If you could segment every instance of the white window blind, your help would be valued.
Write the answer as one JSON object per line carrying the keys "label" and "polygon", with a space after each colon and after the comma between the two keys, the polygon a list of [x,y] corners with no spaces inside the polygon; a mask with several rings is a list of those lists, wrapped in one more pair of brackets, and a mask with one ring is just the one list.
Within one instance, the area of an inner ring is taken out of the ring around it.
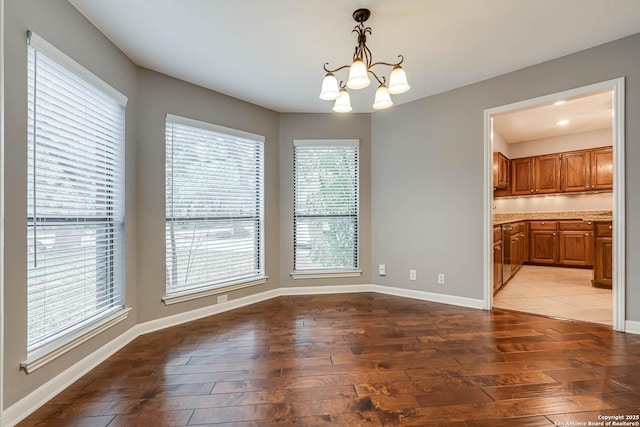
{"label": "white window blind", "polygon": [[358,140],[327,141],[297,140],[294,143],[294,271],[333,270],[354,270],[358,268],[358,203],[359,196],[358,173]]}
{"label": "white window blind", "polygon": [[34,351],[123,306],[124,271],[124,184],[125,96],[113,97],[114,89],[108,94],[93,84],[97,78],[34,34],[30,34],[28,50],[28,174],[27,207],[28,351]]}
{"label": "white window blind", "polygon": [[172,115],[167,115],[166,126],[166,284],[167,294],[190,293],[223,286],[229,284],[264,277],[263,246],[263,183],[264,137],[246,133]]}

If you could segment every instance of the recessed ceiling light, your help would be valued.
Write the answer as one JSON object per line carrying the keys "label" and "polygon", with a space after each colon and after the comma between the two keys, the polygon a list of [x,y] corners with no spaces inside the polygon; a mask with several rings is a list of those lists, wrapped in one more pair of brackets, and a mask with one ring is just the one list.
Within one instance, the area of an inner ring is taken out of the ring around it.
{"label": "recessed ceiling light", "polygon": [[568,101],[564,100],[561,100],[554,102],[553,105],[556,106],[562,105],[566,103]]}
{"label": "recessed ceiling light", "polygon": [[556,122],[556,125],[561,126],[569,125],[570,121],[566,119],[563,119]]}

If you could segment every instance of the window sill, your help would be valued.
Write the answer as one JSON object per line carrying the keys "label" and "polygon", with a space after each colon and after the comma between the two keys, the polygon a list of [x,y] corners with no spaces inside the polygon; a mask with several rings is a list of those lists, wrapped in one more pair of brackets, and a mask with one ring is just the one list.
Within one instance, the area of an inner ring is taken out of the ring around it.
{"label": "window sill", "polygon": [[126,319],[131,308],[129,307],[119,307],[106,313],[101,317],[81,326],[76,329],[66,333],[60,337],[31,352],[28,356],[28,360],[20,364],[20,367],[25,370],[27,374],[31,373],[73,349],[104,331]]}
{"label": "window sill", "polygon": [[169,295],[161,298],[165,305],[170,305],[178,303],[201,298],[248,287],[259,285],[267,282],[268,276],[262,276],[251,280],[243,279],[236,281],[228,282],[218,285],[214,288],[209,288],[205,290],[197,291],[199,290],[190,290]]}
{"label": "window sill", "polygon": [[296,271],[289,273],[293,279],[307,279],[330,278],[337,278],[358,277],[362,275],[362,270],[312,270],[308,271]]}

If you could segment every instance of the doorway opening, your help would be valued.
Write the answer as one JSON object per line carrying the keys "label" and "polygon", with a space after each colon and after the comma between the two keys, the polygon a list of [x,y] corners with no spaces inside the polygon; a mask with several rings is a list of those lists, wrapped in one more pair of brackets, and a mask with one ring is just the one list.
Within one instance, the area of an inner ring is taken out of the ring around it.
{"label": "doorway opening", "polygon": [[555,317],[609,324],[616,330],[624,331],[625,322],[624,297],[624,78],[612,80],[485,110],[485,208],[484,293],[485,309],[496,307],[528,312]]}

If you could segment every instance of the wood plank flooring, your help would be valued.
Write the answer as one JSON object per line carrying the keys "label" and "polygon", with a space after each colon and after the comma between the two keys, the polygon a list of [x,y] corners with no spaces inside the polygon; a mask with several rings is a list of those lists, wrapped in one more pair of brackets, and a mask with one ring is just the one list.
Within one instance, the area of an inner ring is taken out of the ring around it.
{"label": "wood plank flooring", "polygon": [[19,426],[184,426],[199,425],[224,426],[467,426],[550,426],[554,423],[598,421],[598,415],[640,415],[640,336],[618,333],[603,325],[563,321],[499,309],[489,312],[376,294],[342,294],[338,295],[282,297],[139,337],[23,421]]}

